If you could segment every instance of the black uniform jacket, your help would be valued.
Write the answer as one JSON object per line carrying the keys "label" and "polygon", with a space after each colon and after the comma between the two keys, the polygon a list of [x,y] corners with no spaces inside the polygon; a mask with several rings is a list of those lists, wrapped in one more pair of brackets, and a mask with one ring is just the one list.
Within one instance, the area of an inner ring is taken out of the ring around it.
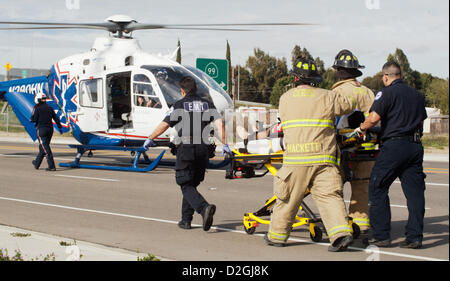
{"label": "black uniform jacket", "polygon": [[33,110],[32,116],[30,121],[34,123],[37,128],[47,127],[49,128],[53,128],[52,119],[54,120],[58,127],[59,128],[63,127],[62,126],[59,119],[52,108],[47,104],[46,103],[42,103],[35,106]]}
{"label": "black uniform jacket", "polygon": [[419,131],[421,134],[423,130],[422,121],[426,119],[427,115],[425,107],[425,100],[423,95],[415,89],[407,85],[400,79],[394,81],[391,85],[387,86],[377,93],[373,104],[370,111],[375,111],[381,118],[381,139],[383,140],[394,137],[412,136],[415,132]]}

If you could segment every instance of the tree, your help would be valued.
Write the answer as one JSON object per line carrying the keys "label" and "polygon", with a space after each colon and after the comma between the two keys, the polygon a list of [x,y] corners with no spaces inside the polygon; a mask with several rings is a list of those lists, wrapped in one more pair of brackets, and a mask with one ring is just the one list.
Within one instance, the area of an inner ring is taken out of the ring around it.
{"label": "tree", "polygon": [[397,62],[400,66],[402,72],[402,76],[405,83],[412,87],[417,89],[420,90],[422,86],[421,84],[421,80],[420,73],[416,71],[414,71],[411,67],[408,59],[405,53],[401,49],[397,48],[393,54],[389,54],[387,58],[387,61],[393,61]]}
{"label": "tree", "polygon": [[[236,64],[235,69],[239,69],[239,80],[238,77],[238,71],[234,71],[234,77],[235,81],[238,81],[235,83],[239,83],[239,99],[245,101],[255,101],[255,96],[257,93],[257,84],[255,80],[253,78],[249,70],[245,67]],[[236,95],[238,94],[236,91]]]}
{"label": "tree", "polygon": [[309,59],[314,60],[313,56],[309,53],[309,51],[305,48],[302,49],[299,45],[295,45],[291,53],[291,60],[293,67],[298,57],[301,57]]}
{"label": "tree", "polygon": [[429,86],[426,90],[425,94],[426,98],[430,103],[431,106],[441,109],[441,114],[449,114],[449,79],[443,79],[435,77],[429,85]]}
{"label": "tree", "polygon": [[378,72],[378,73],[371,77],[365,77],[367,78],[363,79],[362,84],[372,90],[375,94],[379,92],[384,86],[383,81],[382,83],[383,72]]}
{"label": "tree", "polygon": [[279,105],[279,100],[282,94],[283,95],[289,89],[294,87],[294,80],[293,76],[286,76],[277,80],[274,85],[270,96],[270,104],[277,106]]}
{"label": "tree", "polygon": [[178,47],[176,60],[180,65],[181,63],[181,44],[179,38],[178,41]]}
{"label": "tree", "polygon": [[254,48],[254,55],[249,57],[246,63],[246,67],[250,70],[250,74],[255,81],[257,85],[257,92],[252,101],[268,103],[270,99],[270,94],[275,81],[282,77],[286,76],[288,75],[286,58],[278,59],[267,54],[259,48]]}
{"label": "tree", "polygon": [[226,59],[228,62],[228,93],[231,97],[232,93],[232,73],[231,56],[230,46],[228,41],[227,39],[226,55]]}
{"label": "tree", "polygon": [[399,64],[401,69],[404,76],[405,77],[411,73],[412,71],[407,57],[403,51],[403,50],[400,49],[398,47],[393,54],[389,54],[387,60],[388,61],[395,61]]}
{"label": "tree", "polygon": [[322,75],[323,79],[323,80],[319,85],[320,88],[329,89],[337,82],[339,81],[338,74],[337,76],[337,71],[332,68],[327,68]]}

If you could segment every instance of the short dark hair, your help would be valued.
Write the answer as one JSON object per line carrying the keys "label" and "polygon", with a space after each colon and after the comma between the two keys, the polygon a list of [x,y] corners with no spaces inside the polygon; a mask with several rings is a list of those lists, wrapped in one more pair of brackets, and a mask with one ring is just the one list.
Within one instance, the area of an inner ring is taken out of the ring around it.
{"label": "short dark hair", "polygon": [[197,89],[195,79],[190,76],[185,76],[183,77],[182,77],[179,83],[179,84],[182,90],[183,89],[186,94],[192,93],[196,93]]}
{"label": "short dark hair", "polygon": [[389,76],[401,76],[402,74],[401,68],[399,64],[395,61],[392,60],[385,63],[382,68],[383,71],[388,70],[390,70]]}

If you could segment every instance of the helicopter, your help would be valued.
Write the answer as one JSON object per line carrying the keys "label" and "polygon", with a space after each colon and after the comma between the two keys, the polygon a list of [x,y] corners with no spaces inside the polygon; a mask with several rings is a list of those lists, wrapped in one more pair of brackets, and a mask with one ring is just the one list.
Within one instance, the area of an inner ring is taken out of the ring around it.
{"label": "helicopter", "polygon": [[[19,120],[33,141],[37,140],[36,130],[30,119],[35,102],[36,93],[43,92],[47,95],[47,102],[54,110],[61,121],[63,133],[71,131],[74,137],[81,145],[71,145],[79,151],[75,161],[67,165],[61,162],[59,166],[82,167],[79,161],[84,152],[95,150],[122,150],[137,153],[132,166],[126,169],[132,171],[146,171],[154,169],[164,153],[164,150],[153,163],[144,169],[138,168],[137,163],[141,153],[148,159],[141,146],[148,136],[165,116],[174,102],[182,98],[178,83],[183,76],[192,76],[196,81],[199,95],[213,103],[220,113],[234,108],[233,102],[227,93],[219,86],[215,85],[198,70],[184,66],[173,60],[174,53],[170,56],[155,55],[144,52],[138,40],[132,36],[132,31],[150,29],[180,29],[203,30],[244,31],[248,29],[230,28],[234,26],[307,25],[303,23],[255,23],[233,24],[193,24],[171,25],[138,23],[135,19],[125,15],[114,15],[99,23],[16,22],[0,21],[0,24],[15,25],[11,27],[2,27],[0,30],[80,29],[97,29],[109,31],[109,36],[96,38],[91,49],[83,53],[75,54],[59,60],[51,67],[47,75],[9,81],[0,82],[0,94],[4,96]],[[154,141],[161,146],[171,146],[171,142],[177,133],[170,129]],[[86,168],[102,168],[96,166]]]}

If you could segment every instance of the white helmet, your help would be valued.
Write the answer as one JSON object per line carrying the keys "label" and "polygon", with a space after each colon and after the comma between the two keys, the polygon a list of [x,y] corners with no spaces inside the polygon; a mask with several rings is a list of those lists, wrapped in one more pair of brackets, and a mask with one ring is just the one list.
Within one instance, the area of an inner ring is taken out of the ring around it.
{"label": "white helmet", "polygon": [[44,102],[47,97],[46,94],[42,92],[38,92],[37,94],[36,92],[35,98],[34,100],[37,105],[40,101],[42,101],[43,100]]}

